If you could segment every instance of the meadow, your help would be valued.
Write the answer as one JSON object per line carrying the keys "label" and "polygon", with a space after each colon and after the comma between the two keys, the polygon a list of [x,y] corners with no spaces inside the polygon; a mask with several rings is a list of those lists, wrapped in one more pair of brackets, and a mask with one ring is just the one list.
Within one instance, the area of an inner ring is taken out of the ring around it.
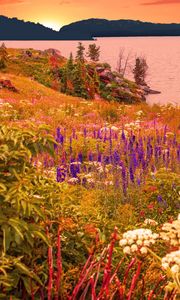
{"label": "meadow", "polygon": [[10,80],[16,88],[18,93],[5,88],[0,88],[0,200],[1,204],[0,219],[0,245],[1,249],[0,264],[0,299],[56,299],[88,299],[96,300],[111,299],[129,300],[135,299],[162,300],[179,299],[180,289],[180,217],[180,193],[179,178],[180,156],[179,129],[180,109],[171,105],[161,106],[156,105],[150,106],[145,103],[130,104],[100,99],[90,100],[63,94],[56,90],[42,84],[24,72],[20,71],[19,62],[18,68],[11,64],[8,69],[0,74],[1,79]]}

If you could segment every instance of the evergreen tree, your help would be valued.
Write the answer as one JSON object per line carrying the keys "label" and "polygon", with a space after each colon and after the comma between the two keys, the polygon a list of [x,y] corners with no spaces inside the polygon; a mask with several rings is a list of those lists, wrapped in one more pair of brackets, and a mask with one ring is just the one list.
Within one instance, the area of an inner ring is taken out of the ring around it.
{"label": "evergreen tree", "polygon": [[2,45],[0,47],[0,69],[2,69],[6,67],[6,63],[8,59],[8,55],[5,44],[3,42]]}
{"label": "evergreen tree", "polygon": [[145,58],[143,57],[138,57],[136,58],[135,69],[134,67],[133,71],[135,82],[139,85],[146,85],[145,79],[147,74],[148,66]]}
{"label": "evergreen tree", "polygon": [[81,42],[79,42],[77,49],[76,58],[78,61],[83,62],[84,62],[84,54],[85,48]]}
{"label": "evergreen tree", "polygon": [[70,72],[71,71],[74,69],[74,64],[72,52],[71,51],[69,58],[67,62],[67,68]]}
{"label": "evergreen tree", "polygon": [[88,98],[88,93],[86,87],[86,72],[84,63],[79,61],[76,66],[73,73],[73,79],[74,91],[74,95],[77,96],[81,97]]}
{"label": "evergreen tree", "polygon": [[99,61],[100,53],[100,46],[96,46],[95,42],[94,44],[90,44],[88,48],[88,52],[87,55],[91,60],[91,61],[95,62]]}

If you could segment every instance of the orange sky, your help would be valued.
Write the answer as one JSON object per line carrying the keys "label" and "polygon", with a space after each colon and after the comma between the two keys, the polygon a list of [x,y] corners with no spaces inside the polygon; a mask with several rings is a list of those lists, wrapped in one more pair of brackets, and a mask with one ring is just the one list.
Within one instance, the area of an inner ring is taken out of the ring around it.
{"label": "orange sky", "polygon": [[57,29],[62,26],[78,20],[90,18],[124,19],[129,19],[158,22],[168,22],[166,23],[176,22],[180,23],[180,0],[0,0],[0,15],[5,15],[11,17],[17,17],[17,18],[41,23],[47,26]]}

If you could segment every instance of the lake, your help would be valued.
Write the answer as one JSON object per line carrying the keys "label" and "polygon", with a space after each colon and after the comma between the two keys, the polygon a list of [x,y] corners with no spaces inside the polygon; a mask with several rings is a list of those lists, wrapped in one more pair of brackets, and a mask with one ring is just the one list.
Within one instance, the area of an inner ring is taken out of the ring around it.
{"label": "lake", "polygon": [[[129,53],[129,64],[126,70],[126,77],[132,79],[132,71],[135,61],[135,57],[141,55],[145,57],[149,66],[148,73],[146,80],[152,89],[161,91],[161,94],[149,95],[146,101],[151,104],[155,103],[164,104],[171,103],[175,104],[180,104],[180,37],[121,37],[119,38],[97,38],[95,43],[101,47],[101,54],[100,61],[109,63],[114,70],[117,65],[118,58],[120,50],[124,48],[124,60]],[[5,41],[6,47],[19,48],[32,48],[42,50],[49,48],[54,48],[60,50],[63,56],[68,57],[71,51],[75,56],[78,41]],[[87,50],[89,44],[94,42],[89,41],[82,41]]]}

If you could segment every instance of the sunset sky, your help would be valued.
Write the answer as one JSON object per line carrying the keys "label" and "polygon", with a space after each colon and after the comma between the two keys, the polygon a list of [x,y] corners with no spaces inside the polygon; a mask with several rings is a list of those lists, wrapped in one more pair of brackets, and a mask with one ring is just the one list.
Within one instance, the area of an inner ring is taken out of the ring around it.
{"label": "sunset sky", "polygon": [[78,20],[90,18],[124,19],[130,19],[146,21],[161,22],[168,22],[166,23],[176,22],[180,23],[180,0],[0,0],[0,15],[4,15],[10,17],[15,17],[29,21],[38,22],[45,25],[45,26],[53,28],[57,30],[64,25]]}

